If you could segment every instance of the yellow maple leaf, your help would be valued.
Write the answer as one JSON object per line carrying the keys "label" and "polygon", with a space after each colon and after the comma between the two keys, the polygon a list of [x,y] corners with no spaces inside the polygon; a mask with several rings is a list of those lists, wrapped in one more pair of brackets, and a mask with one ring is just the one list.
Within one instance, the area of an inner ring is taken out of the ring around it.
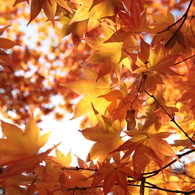
{"label": "yellow maple leaf", "polygon": [[63,154],[60,150],[56,148],[55,151],[57,159],[58,162],[63,166],[69,166],[72,160],[71,154],[69,151],[67,155]]}
{"label": "yellow maple leaf", "polygon": [[80,6],[77,10],[72,19],[70,20],[69,25],[73,23],[74,22],[82,21],[88,19],[89,17],[89,11],[93,3],[93,0],[87,0],[89,1],[82,0],[74,2],[81,5]]}
{"label": "yellow maple leaf", "polygon": [[96,115],[98,121],[98,125],[95,125],[97,126],[91,128],[87,128],[81,131],[81,132],[86,139],[96,142],[92,147],[89,153],[88,160],[93,160],[97,158],[98,158],[99,161],[103,161],[108,155],[109,157],[109,153],[118,147],[123,143],[123,139],[122,141],[120,134],[122,130],[122,128],[120,122],[117,120],[113,122],[109,119],[99,114]]}
{"label": "yellow maple leaf", "polygon": [[44,146],[48,139],[50,134],[50,132],[48,132],[42,135],[40,135],[40,130],[36,124],[33,115],[31,115],[27,124],[24,131],[18,127],[14,125],[2,121],[2,132],[6,139],[0,139],[0,147],[1,159],[0,166],[2,166],[12,162],[26,157],[33,156],[38,152],[40,148]]}
{"label": "yellow maple leaf", "polygon": [[106,108],[109,104],[109,102],[103,98],[99,97],[100,96],[105,94],[111,91],[112,89],[110,85],[110,76],[108,75],[102,77],[96,81],[98,74],[96,71],[87,70],[87,74],[89,78],[89,79],[82,78],[76,81],[65,84],[60,84],[63,86],[81,95],[85,95],[77,104],[74,111],[74,115],[73,118],[75,118],[88,114],[90,121],[91,125],[96,125],[97,121],[93,111],[92,104],[96,104],[98,106],[94,107],[101,113],[105,113],[104,112]]}

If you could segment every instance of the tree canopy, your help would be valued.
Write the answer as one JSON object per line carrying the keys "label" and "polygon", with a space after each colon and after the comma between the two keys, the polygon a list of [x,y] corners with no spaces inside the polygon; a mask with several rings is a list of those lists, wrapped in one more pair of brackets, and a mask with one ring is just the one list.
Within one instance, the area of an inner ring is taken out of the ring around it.
{"label": "tree canopy", "polygon": [[[0,182],[1,194],[16,195],[80,195],[84,194],[99,195],[109,194],[118,195],[150,195],[195,194],[195,173],[194,166],[195,140],[194,136],[195,98],[195,1],[191,0],[64,0],[16,0],[4,1],[0,0],[0,79],[1,83],[0,94],[0,107],[1,115],[12,120],[14,125],[1,120],[2,137],[0,141]],[[86,159],[81,159],[77,153],[78,166],[71,166],[72,152],[65,154],[58,149],[58,143],[44,152],[42,148],[46,143],[50,135],[39,128],[39,123],[44,115],[53,114],[55,120],[62,120],[66,112],[74,113],[72,120],[79,117],[84,117],[79,131],[86,139],[94,142]],[[26,124],[24,130],[18,127],[22,124]],[[32,36],[25,35],[27,30],[31,32]],[[55,156],[51,156],[51,151],[55,151]],[[33,117],[33,111],[39,114]]]}

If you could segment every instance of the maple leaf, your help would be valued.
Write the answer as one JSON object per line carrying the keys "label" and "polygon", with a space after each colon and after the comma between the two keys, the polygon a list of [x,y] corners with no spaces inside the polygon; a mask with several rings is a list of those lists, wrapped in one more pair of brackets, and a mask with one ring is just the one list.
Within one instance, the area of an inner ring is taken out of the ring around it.
{"label": "maple leaf", "polygon": [[56,156],[59,162],[62,166],[69,166],[71,162],[72,158],[70,152],[66,155],[64,155],[61,151],[56,148],[55,150]]}
{"label": "maple leaf", "polygon": [[[94,41],[99,41],[97,40],[91,40],[95,38],[86,38],[88,39],[84,39],[93,49],[93,47],[97,50],[99,49],[97,48],[101,48],[100,51],[97,51],[88,58],[86,61],[94,64],[98,64],[103,62],[107,60],[108,59],[110,59],[111,62],[115,64],[119,63],[121,58],[122,52],[122,50],[123,42],[116,42],[102,43],[102,45],[100,41],[98,44],[98,42],[92,46],[92,43],[94,43]],[[104,41],[104,39],[101,40]],[[95,46],[98,45],[98,47]]]}
{"label": "maple leaf", "polygon": [[114,120],[118,119],[119,121],[124,122],[122,121],[126,120],[127,114],[127,112],[130,108],[135,110],[135,118],[137,115],[137,113],[141,111],[141,106],[144,102],[144,100],[136,99],[136,101],[134,101],[136,96],[136,94],[132,93],[125,93],[127,92],[126,86],[121,86],[125,88],[121,89],[121,90],[124,94],[124,97],[120,100],[119,101],[119,102],[111,114],[112,114]]}
{"label": "maple leaf", "polygon": [[12,186],[6,186],[5,189],[8,195],[9,194],[19,194],[23,195],[26,194],[26,190],[22,187],[16,186],[10,185]]}
{"label": "maple leaf", "polygon": [[147,69],[150,70],[156,71],[160,73],[165,76],[171,74],[178,74],[175,71],[170,68],[170,67],[174,65],[174,63],[178,57],[178,55],[176,55],[166,54],[165,48],[164,45],[160,44],[156,44],[154,49],[150,48],[149,54],[148,58],[147,63],[144,62]]}
{"label": "maple leaf", "polygon": [[[6,38],[0,37],[0,62],[2,62],[1,65],[4,66],[5,69],[7,67],[3,65],[6,64],[8,64],[13,65],[12,60],[9,54],[8,54],[3,50],[8,49],[10,49],[17,45],[19,45],[13,41]],[[1,36],[4,32],[9,26],[10,25],[6,26],[2,28],[0,28],[0,34]]]}
{"label": "maple leaf", "polygon": [[89,11],[93,3],[93,0],[86,1],[84,0],[81,0],[74,2],[81,5],[80,6],[77,10],[72,19],[70,20],[69,25],[73,23],[74,22],[82,21],[88,19],[89,17]]}
{"label": "maple leaf", "polygon": [[[19,174],[23,172],[32,172],[36,166],[44,160],[45,160],[48,155],[57,145],[50,149],[49,149],[45,152],[35,155],[26,157],[22,157],[19,159],[18,160],[16,155],[15,157],[17,158],[14,160],[11,161],[13,162],[9,162],[5,164],[4,165],[3,162],[0,163],[4,166],[5,165],[9,165],[6,169],[0,176],[0,178],[5,178],[10,177],[10,176]],[[4,158],[1,159],[4,160]],[[13,164],[10,164],[11,163]]]}
{"label": "maple leaf", "polygon": [[8,39],[0,37],[0,48],[5,49],[9,49],[17,45],[16,43]]}
{"label": "maple leaf", "polygon": [[[180,139],[178,140],[174,140],[174,143],[170,145],[172,146],[175,147],[183,146],[182,147],[193,149],[195,148],[193,143],[188,139]],[[194,135],[192,138],[193,142],[194,140]]]}
{"label": "maple leaf", "polygon": [[[111,63],[116,65],[117,64],[123,59],[128,56],[126,54],[127,51],[130,52],[136,49],[138,45],[137,41],[135,40],[134,36],[130,35],[131,36],[127,35],[125,37],[123,36],[120,37],[120,32],[118,33],[117,31],[117,36],[111,37],[110,39],[106,40],[103,38],[99,38],[93,37],[82,39],[86,41],[89,46],[97,51],[95,52],[86,59],[86,61],[94,64],[98,64],[108,61],[106,60],[110,60]],[[125,40],[127,41],[123,42],[125,38]]]}
{"label": "maple leaf", "polygon": [[32,0],[30,6],[30,19],[27,25],[29,25],[31,21],[35,19],[40,12],[42,8],[43,4],[43,1],[39,0]]}
{"label": "maple leaf", "polygon": [[118,149],[114,150],[114,152],[117,151],[125,151],[125,155],[122,157],[124,158],[130,155],[132,155],[132,161],[134,170],[138,175],[142,173],[147,165],[149,164],[151,160],[155,161],[160,168],[163,166],[163,161],[166,156],[173,157],[178,160],[180,159],[176,156],[171,147],[163,138],[165,138],[171,135],[173,133],[168,132],[164,132],[153,134],[151,134],[145,131],[139,130],[133,130],[129,131],[125,131],[125,133],[131,137],[133,137],[132,138],[122,144]]}
{"label": "maple leaf", "polygon": [[120,187],[125,191],[125,195],[127,192],[127,177],[128,175],[132,175],[133,171],[129,168],[129,162],[122,162],[118,163],[112,162],[114,163],[102,163],[100,166],[99,170],[93,175],[90,177],[94,177],[91,187],[95,187],[98,186],[103,180],[103,190],[105,194],[109,194],[107,193],[111,192],[112,187],[116,184],[114,183],[117,182]]}
{"label": "maple leaf", "polygon": [[[34,193],[56,195],[88,194],[101,195],[110,193],[119,195],[146,194],[168,194],[177,192],[181,194],[194,194],[194,169],[193,158],[194,148],[193,139],[195,108],[194,80],[195,48],[194,39],[195,35],[194,10],[195,1],[191,0],[170,1],[116,0],[24,0],[5,1],[1,0],[1,25],[13,24],[13,28],[6,30],[8,26],[0,28],[0,37],[5,30],[7,38],[0,38],[0,69],[1,87],[0,91],[1,113],[5,116],[11,118],[12,112],[16,113],[15,122],[20,123],[28,117],[27,110],[30,105],[39,109],[41,114],[58,113],[53,117],[58,119],[62,117],[55,108],[57,104],[49,108],[51,97],[57,94],[65,99],[60,105],[60,109],[72,111],[73,102],[80,94],[82,99],[76,104],[73,118],[86,115],[84,125],[92,125],[82,131],[85,138],[94,142],[86,162],[78,158],[78,166],[70,167],[71,157],[70,153],[64,154],[56,148],[56,157],[48,156],[49,150],[40,154],[40,149],[45,143],[50,133],[42,135],[38,127],[32,121],[28,123],[24,131],[13,125],[2,122],[4,136],[0,141],[1,166],[0,173],[0,187],[5,188],[6,194],[18,194],[33,195]],[[38,33],[32,39],[34,43],[29,45],[29,41],[24,38],[26,31],[20,26],[27,18],[30,9],[30,19],[28,25],[32,21],[36,22]],[[190,149],[181,153],[178,157],[185,156],[189,159],[185,162],[185,172],[173,162],[179,159],[173,152],[183,150],[187,147]],[[176,140],[172,145],[165,140],[170,134],[169,129],[175,129],[180,140]],[[166,124],[169,114],[172,120],[177,111],[177,119],[181,121],[182,129],[176,121]],[[60,21],[62,25],[55,25],[55,33],[46,20],[44,15],[54,25],[54,20]],[[126,136],[129,140],[122,142],[121,132],[127,124]],[[23,48],[18,47],[8,54],[6,50],[14,47],[18,42]],[[172,105],[176,98],[179,111],[174,107],[169,107],[164,105]],[[61,87],[58,83],[67,83],[67,89]],[[104,162],[93,161],[89,162],[90,157]],[[16,43],[10,40],[13,36],[17,41]],[[166,110],[166,115],[157,105]],[[190,139],[182,139],[185,135]],[[86,67],[77,66],[81,63]],[[77,93],[70,92],[69,88]],[[135,125],[138,130],[134,131]]]}
{"label": "maple leaf", "polygon": [[137,33],[142,32],[146,32],[150,30],[150,28],[148,24],[148,22],[146,18],[146,10],[142,13],[140,8],[136,3],[135,1],[131,1],[129,8],[130,13],[128,13],[124,11],[119,10],[118,12],[119,20],[120,20],[122,24],[122,29],[123,27],[125,31],[132,32],[132,31]]}
{"label": "maple leaf", "polygon": [[82,0],[80,1],[76,1],[77,4],[81,4],[80,6],[71,20],[69,24],[71,24],[74,22],[82,21],[88,19],[88,31],[90,31],[95,28],[100,24],[100,19],[107,17],[112,16],[115,14],[115,6],[114,1],[107,0],[99,2],[100,3],[94,4],[93,5],[93,0],[87,1],[87,2]]}
{"label": "maple leaf", "polygon": [[[22,194],[20,193],[24,192],[24,194],[33,195],[35,191],[35,187],[34,183],[35,179],[33,176],[19,175],[16,175],[12,176],[8,177],[10,178],[2,179],[1,183],[4,187],[7,194]],[[16,187],[20,185],[23,185],[23,188],[18,188]],[[27,186],[28,186],[26,190],[25,191],[24,185]],[[40,179],[36,180],[39,181],[39,180]]]}
{"label": "maple leaf", "polygon": [[168,11],[167,10],[166,16],[162,14],[152,14],[151,16],[153,17],[154,21],[154,23],[152,25],[155,27],[153,28],[152,28],[151,32],[157,33],[162,31],[164,30],[169,26],[173,24],[175,20],[173,14]]}
{"label": "maple leaf", "polygon": [[120,72],[123,65],[127,67],[129,67],[129,62],[128,57],[126,53],[128,52],[132,52],[138,48],[138,44],[133,35],[128,35],[123,33],[117,32],[112,38],[112,36],[107,40],[103,38],[91,37],[82,39],[89,45],[89,46],[95,50],[95,52],[86,59],[87,62],[95,64],[100,64],[100,67],[97,79],[98,79],[103,76],[110,73],[111,74],[116,73],[119,80],[120,80]]}
{"label": "maple leaf", "polygon": [[0,28],[0,34],[1,36],[4,32],[10,25],[8,25],[2,28]]}
{"label": "maple leaf", "polygon": [[[153,28],[152,28],[150,32],[156,33],[156,35],[153,40],[152,43],[152,45],[154,45],[158,43],[163,41],[164,42],[168,41],[173,35],[174,34],[176,30],[175,26],[174,26],[168,30],[166,30],[167,28],[173,24],[175,20],[173,14],[168,11],[167,11],[166,15],[156,14],[152,14],[152,16],[155,22],[151,25],[155,27]],[[175,45],[176,37],[175,37],[173,42],[171,42],[171,45],[169,45],[170,48],[174,46]],[[180,35],[180,40],[182,37],[182,35]],[[183,41],[179,41],[180,43]],[[179,40],[178,37],[177,40]],[[183,45],[183,44],[184,43],[180,44]]]}
{"label": "maple leaf", "polygon": [[60,121],[64,118],[64,114],[60,113],[56,113],[55,115],[55,119],[58,121]]}
{"label": "maple leaf", "polygon": [[87,31],[87,22],[86,20],[78,22],[75,22],[70,24],[70,22],[71,18],[66,16],[62,16],[57,19],[57,20],[61,22],[63,25],[61,32],[61,36],[63,37],[68,35],[71,34],[72,40],[74,44],[75,48],[76,46],[77,48],[80,43],[82,38],[86,35]]}
{"label": "maple leaf", "polygon": [[110,0],[104,0],[106,1],[101,1],[101,2],[93,6],[89,13],[89,15],[88,30],[90,31],[95,28],[101,23],[98,21],[102,18],[109,17],[109,16],[113,16],[115,13],[115,6],[114,1]]}
{"label": "maple leaf", "polygon": [[86,95],[86,96],[82,98],[76,106],[75,109],[73,118],[75,118],[88,114],[90,119],[91,124],[95,125],[97,122],[96,118],[93,111],[91,104],[92,104],[96,103],[97,105],[95,108],[99,111],[97,112],[103,113],[108,105],[109,103],[103,98],[97,98],[100,96],[107,93],[112,90],[111,86],[110,85],[110,77],[107,75],[103,77],[99,78],[97,82],[95,81],[97,77],[98,73],[96,71],[89,70],[88,69],[89,79],[80,79],[76,81],[70,83],[64,84],[60,84],[63,86],[68,88],[76,93],[80,94],[81,95]]}
{"label": "maple leaf", "polygon": [[89,153],[88,158],[89,160],[93,160],[97,158],[100,160],[98,161],[102,161],[110,154],[108,153],[115,149],[123,143],[122,138],[121,140],[120,134],[122,130],[119,120],[118,122],[117,120],[113,122],[109,119],[99,114],[97,116],[98,123],[99,124],[94,127],[83,129],[81,132],[86,139],[96,142],[92,147]]}
{"label": "maple leaf", "polygon": [[43,9],[45,14],[50,21],[51,21],[54,27],[54,18],[57,7],[57,5],[56,0],[43,0],[45,1],[39,0],[32,0],[30,6],[30,19],[27,25],[29,25],[32,20],[34,20],[41,11]]}
{"label": "maple leaf", "polygon": [[[0,49],[0,62],[4,62],[3,63],[12,65],[12,63],[13,65],[12,60],[9,54],[8,54],[3,50]],[[6,66],[5,67],[6,69]]]}
{"label": "maple leaf", "polygon": [[0,143],[1,145],[0,149],[1,157],[1,166],[3,166],[7,164],[20,159],[23,158],[35,155],[41,147],[43,147],[47,141],[48,137],[49,139],[50,132],[40,135],[40,130],[36,124],[33,116],[31,115],[27,124],[25,128],[24,132],[18,127],[14,125],[2,121],[2,132],[6,139],[0,139]]}
{"label": "maple leaf", "polygon": [[181,102],[189,102],[190,111],[191,109],[193,114],[195,117],[195,95],[194,84],[194,80],[189,81],[191,82],[185,81],[180,83],[187,87],[186,91],[182,94],[182,95],[176,102],[176,103]]}
{"label": "maple leaf", "polygon": [[109,102],[110,102],[109,106],[107,108],[108,113],[112,115],[112,114],[115,110],[117,106],[119,100],[123,100],[124,96],[123,98],[123,94],[121,90],[113,90],[111,91],[104,95],[102,95],[98,96],[104,98]]}
{"label": "maple leaf", "polygon": [[115,65],[112,65],[114,64],[110,61],[109,57],[106,61],[100,64],[100,68],[98,74],[97,80],[103,76],[104,76],[112,72],[113,69],[114,71]]}
{"label": "maple leaf", "polygon": [[137,65],[135,72],[140,74],[141,76],[146,75],[147,77],[143,80],[142,80],[142,76],[137,81],[137,86],[141,87],[140,86],[140,82],[141,80],[144,81],[144,85],[142,85],[143,89],[141,89],[141,91],[146,90],[146,91],[150,91],[154,94],[156,90],[157,84],[164,84],[163,79],[160,77],[166,78],[170,75],[179,75],[174,69],[174,63],[179,56],[180,55],[177,55],[167,54],[164,46],[160,43],[156,44],[154,48],[153,48],[146,43],[141,38],[141,50],[138,54],[137,57],[136,67]]}
{"label": "maple leaf", "polygon": [[161,109],[163,108],[158,108],[154,110],[155,114],[155,116],[160,117],[161,117],[162,121],[163,125],[164,124],[171,119],[170,118],[167,114],[168,113],[173,119],[175,115],[175,111],[176,112],[180,111],[175,107],[168,107],[162,104],[160,105],[165,109],[167,113],[166,113]]}
{"label": "maple leaf", "polygon": [[56,12],[57,6],[56,0],[45,0],[47,1],[43,1],[42,7],[44,11],[44,12],[47,17],[52,23],[53,27],[54,25],[54,17]]}
{"label": "maple leaf", "polygon": [[64,8],[71,13],[73,12],[69,5],[69,2],[68,2],[64,0],[56,0],[56,1],[60,6]]}

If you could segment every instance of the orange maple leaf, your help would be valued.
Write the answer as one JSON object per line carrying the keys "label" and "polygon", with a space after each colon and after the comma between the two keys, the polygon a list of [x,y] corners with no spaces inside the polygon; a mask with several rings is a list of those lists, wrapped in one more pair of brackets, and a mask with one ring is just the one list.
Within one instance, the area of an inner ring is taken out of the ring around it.
{"label": "orange maple leaf", "polygon": [[[144,61],[142,62],[142,66],[145,66],[145,72],[150,70],[159,72],[160,73],[165,76],[172,74],[172,75],[177,74],[172,68],[171,70],[171,66],[174,66],[174,63],[179,56],[178,55],[166,54],[166,52],[165,48],[163,44],[159,43],[160,44],[156,44],[154,48],[153,48],[146,46],[147,47],[142,46],[141,49],[141,53],[142,58],[141,58],[143,61],[143,55],[145,55]],[[144,44],[146,45],[142,39],[141,41],[141,45]],[[138,56],[140,55],[139,53]],[[148,55],[148,59],[147,57]],[[140,68],[142,68],[141,66]]]}
{"label": "orange maple leaf", "polygon": [[89,15],[88,30],[90,31],[95,28],[100,24],[100,19],[107,17],[113,16],[115,13],[115,4],[114,4],[115,2],[111,0],[105,0],[93,6],[89,13]]}
{"label": "orange maple leaf", "polygon": [[60,6],[64,8],[71,13],[73,12],[69,5],[69,2],[68,1],[60,0],[56,0],[56,1]]}
{"label": "orange maple leaf", "polygon": [[13,162],[17,160],[31,156],[33,156],[38,152],[40,148],[44,146],[48,139],[50,134],[50,132],[40,135],[40,130],[36,124],[33,116],[31,115],[27,124],[24,131],[23,131],[18,127],[16,126],[2,121],[2,132],[6,139],[0,139],[0,147],[1,159],[0,166],[4,166],[5,165]]}
{"label": "orange maple leaf", "polygon": [[0,48],[5,49],[10,49],[17,45],[19,45],[14,42],[8,39],[1,37],[0,38]]}
{"label": "orange maple leaf", "polygon": [[[19,159],[18,160],[16,155],[16,160],[13,160],[12,162],[8,162],[13,164],[5,164],[1,163],[1,164],[6,165],[8,165],[5,171],[0,175],[0,179],[3,178],[7,178],[13,175],[17,175],[24,172],[32,172],[37,165],[46,159],[46,158],[53,149],[57,147],[57,145],[52,148],[47,150],[47,151],[36,155],[25,157]],[[5,158],[1,159],[4,160],[4,159]]]}
{"label": "orange maple leaf", "polygon": [[127,176],[133,174],[133,172],[130,168],[130,162],[117,162],[119,163],[114,162],[112,163],[102,163],[100,166],[99,170],[93,175],[90,177],[94,178],[92,183],[91,186],[92,188],[98,186],[103,180],[103,190],[105,194],[109,194],[107,193],[111,192],[112,187],[116,184],[114,183],[117,182],[120,187],[125,191],[125,195],[127,192]]}
{"label": "orange maple leaf", "polygon": [[[163,112],[162,108],[158,108],[154,110],[155,114],[154,116],[161,117],[162,121],[163,125],[164,124],[168,121],[172,119],[170,118],[171,117],[174,118],[175,114],[175,112],[176,112],[180,111],[175,107],[169,107],[162,104],[161,105],[166,111],[167,112],[166,114],[164,110]],[[168,113],[170,116],[169,118],[169,116],[167,114]]]}
{"label": "orange maple leaf", "polygon": [[[122,33],[118,32],[116,37],[115,33],[114,36],[107,40],[105,38],[101,38],[93,37],[82,39],[86,41],[89,46],[95,50],[97,51],[88,57],[86,61],[94,64],[98,64],[103,63],[109,60],[113,65],[117,65],[123,59],[127,57],[126,53],[127,51],[130,52],[136,49],[137,49],[138,44],[134,36],[132,35],[125,35],[124,37],[124,33]],[[125,43],[124,41],[125,38]]]}
{"label": "orange maple leaf", "polygon": [[117,120],[113,122],[109,119],[99,114],[96,115],[99,124],[94,127],[84,129],[81,131],[80,131],[86,139],[96,142],[92,147],[90,151],[88,156],[88,160],[93,160],[97,158],[100,160],[98,161],[103,161],[108,155],[109,157],[109,153],[114,150],[118,147],[123,143],[123,139],[122,141],[120,134],[122,130],[121,126],[119,121]]}
{"label": "orange maple leaf", "polygon": [[[29,25],[32,20],[34,20],[41,11],[43,9],[45,14],[50,21],[51,21],[54,27],[54,18],[57,7],[57,5],[56,0],[46,0],[42,1],[38,0],[32,0],[30,6],[30,19],[27,25]],[[16,2],[15,3],[16,5]]]}
{"label": "orange maple leaf", "polygon": [[[13,41],[6,38],[0,37],[0,62],[1,62],[12,65],[12,61],[9,55],[10,54],[7,54],[4,50],[13,48],[14,46],[19,45]],[[2,35],[5,30],[9,27],[9,26],[9,25],[2,28],[0,28],[0,35]],[[1,65],[3,65],[2,63]],[[6,69],[6,66],[5,67]]]}
{"label": "orange maple leaf", "polygon": [[90,121],[91,124],[94,125],[98,122],[96,118],[92,107],[91,104],[95,104],[96,105],[95,110],[96,108],[98,112],[103,113],[108,105],[110,103],[103,98],[99,97],[100,96],[107,93],[111,91],[112,89],[110,85],[110,76],[108,75],[102,77],[96,81],[98,74],[96,71],[87,69],[87,73],[89,77],[89,79],[82,78],[70,83],[64,84],[60,84],[63,86],[68,88],[76,93],[80,94],[81,95],[86,95],[79,102],[76,106],[75,109],[73,118],[75,118],[88,114]]}
{"label": "orange maple leaf", "polygon": [[137,5],[135,1],[131,1],[129,8],[130,13],[125,12],[120,10],[118,12],[119,20],[122,24],[122,29],[123,27],[125,31],[135,32],[137,33],[142,32],[146,32],[150,30],[150,28],[148,24],[148,22],[146,18],[146,10],[142,13],[140,6]]}
{"label": "orange maple leaf", "polygon": [[67,155],[63,154],[60,150],[56,148],[55,151],[57,159],[58,162],[63,166],[69,166],[72,160],[71,154],[69,151]]}
{"label": "orange maple leaf", "polygon": [[82,0],[80,1],[76,1],[76,4],[80,4],[79,8],[77,10],[74,15],[69,24],[71,24],[74,22],[83,21],[88,19],[88,32],[100,25],[100,19],[107,17],[112,16],[115,14],[115,2],[113,1],[107,0],[94,4],[94,1],[92,0],[88,1]]}
{"label": "orange maple leaf", "polygon": [[179,160],[179,158],[175,154],[172,149],[170,145],[162,138],[165,138],[171,135],[173,133],[168,132],[164,132],[153,134],[151,134],[145,131],[141,130],[133,130],[131,131],[125,131],[125,133],[131,137],[133,137],[132,138],[122,144],[119,148],[114,151],[124,151],[125,155],[122,157],[124,158],[128,156],[132,155],[132,160],[133,166],[135,173],[139,175],[140,174],[144,171],[145,167],[151,162],[151,160],[155,161],[160,168],[163,166],[163,161],[165,157],[173,157]]}
{"label": "orange maple leaf", "polygon": [[[167,11],[166,15],[160,14],[151,14],[152,17],[154,21],[155,22],[151,25],[154,26],[149,32],[156,33],[156,35],[153,40],[152,43],[152,45],[159,44],[157,43],[164,41],[162,42],[168,41],[175,32],[176,30],[175,26],[174,26],[168,30],[166,30],[168,26],[170,26],[174,23],[175,19],[173,14],[171,12]],[[172,47],[175,43],[175,41],[177,39],[172,39],[175,40],[170,44],[172,44]],[[181,39],[181,35],[179,38]],[[181,41],[182,40],[178,41],[181,42]],[[178,36],[178,33],[177,34]]]}
{"label": "orange maple leaf", "polygon": [[190,111],[191,110],[192,110],[194,117],[195,115],[195,94],[194,85],[195,81],[194,79],[189,82],[188,81],[180,82],[184,85],[182,86],[186,86],[187,89],[186,90],[182,95],[176,102],[176,103],[179,102],[189,102]]}
{"label": "orange maple leaf", "polygon": [[[188,139],[180,139],[178,140],[174,140],[174,142],[175,143],[171,144],[171,146],[176,147],[182,146],[183,149],[190,148],[190,149],[194,149],[195,147],[193,143]],[[192,140],[195,141],[195,139],[193,138],[195,138],[193,134]]]}
{"label": "orange maple leaf", "polygon": [[75,1],[76,2],[72,1],[73,2],[77,4],[80,4],[79,8],[76,11],[74,15],[71,20],[70,19],[69,25],[73,23],[74,22],[82,21],[88,19],[89,17],[89,11],[93,3],[93,0],[85,1],[86,0],[81,0],[77,1],[79,0]]}

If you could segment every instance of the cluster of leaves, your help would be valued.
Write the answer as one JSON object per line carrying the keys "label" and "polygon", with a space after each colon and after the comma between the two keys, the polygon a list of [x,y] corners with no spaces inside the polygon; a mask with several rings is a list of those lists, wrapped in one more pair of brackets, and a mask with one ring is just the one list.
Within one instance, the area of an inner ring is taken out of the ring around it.
{"label": "cluster of leaves", "polygon": [[[195,83],[194,64],[195,50],[194,0],[169,1],[131,0],[42,0],[17,0],[13,3],[16,16],[21,10],[20,5],[30,5],[29,27],[34,22],[40,25],[46,20],[50,21],[59,39],[57,46],[52,46],[50,53],[53,57],[46,56],[38,58],[39,51],[28,53],[29,48],[13,50],[13,61],[4,50],[9,49],[16,45],[22,45],[18,39],[15,43],[3,37],[0,46],[0,59],[2,75],[2,111],[15,110],[17,114],[22,114],[16,110],[25,109],[30,105],[35,107],[40,105],[40,113],[44,113],[44,105],[50,102],[50,96],[61,94],[65,99],[65,103],[59,106],[66,111],[71,108],[71,100],[82,94],[82,98],[75,106],[73,119],[82,116],[86,116],[81,132],[85,138],[94,142],[85,161],[78,157],[78,167],[70,167],[71,157],[70,153],[65,155],[55,147],[39,154],[39,149],[46,143],[49,133],[40,135],[40,131],[31,115],[24,131],[13,125],[2,122],[2,131],[4,136],[1,140],[0,148],[2,172],[0,176],[0,187],[4,187],[7,194],[49,194],[58,195],[65,194],[69,195],[78,194],[119,194],[123,195],[146,194],[195,194],[194,185],[195,177],[193,155],[195,151],[194,143],[195,94],[193,90]],[[30,71],[27,63],[33,63],[36,68],[33,78],[17,76],[16,71]],[[27,97],[17,105],[13,104],[13,98],[9,93],[17,97]],[[48,155],[54,148],[56,152],[56,157]],[[42,37],[36,45],[41,48]],[[64,76],[58,74],[59,70],[66,73]],[[8,26],[1,28],[0,33],[6,30]],[[62,117],[59,113],[55,113],[57,119]],[[42,66],[41,61],[44,57],[46,63]],[[42,31],[48,34],[49,27]],[[6,35],[11,39],[11,31]],[[177,9],[178,17],[173,15]],[[21,122],[23,118],[19,118],[16,122]],[[51,38],[54,44],[56,38]],[[49,63],[49,68],[43,73]],[[63,43],[62,37],[66,37]],[[55,62],[61,64],[56,66]],[[48,112],[54,109],[53,106]],[[45,15],[41,15],[43,10]],[[28,116],[23,114],[24,118]],[[8,8],[5,12],[9,12]]]}

